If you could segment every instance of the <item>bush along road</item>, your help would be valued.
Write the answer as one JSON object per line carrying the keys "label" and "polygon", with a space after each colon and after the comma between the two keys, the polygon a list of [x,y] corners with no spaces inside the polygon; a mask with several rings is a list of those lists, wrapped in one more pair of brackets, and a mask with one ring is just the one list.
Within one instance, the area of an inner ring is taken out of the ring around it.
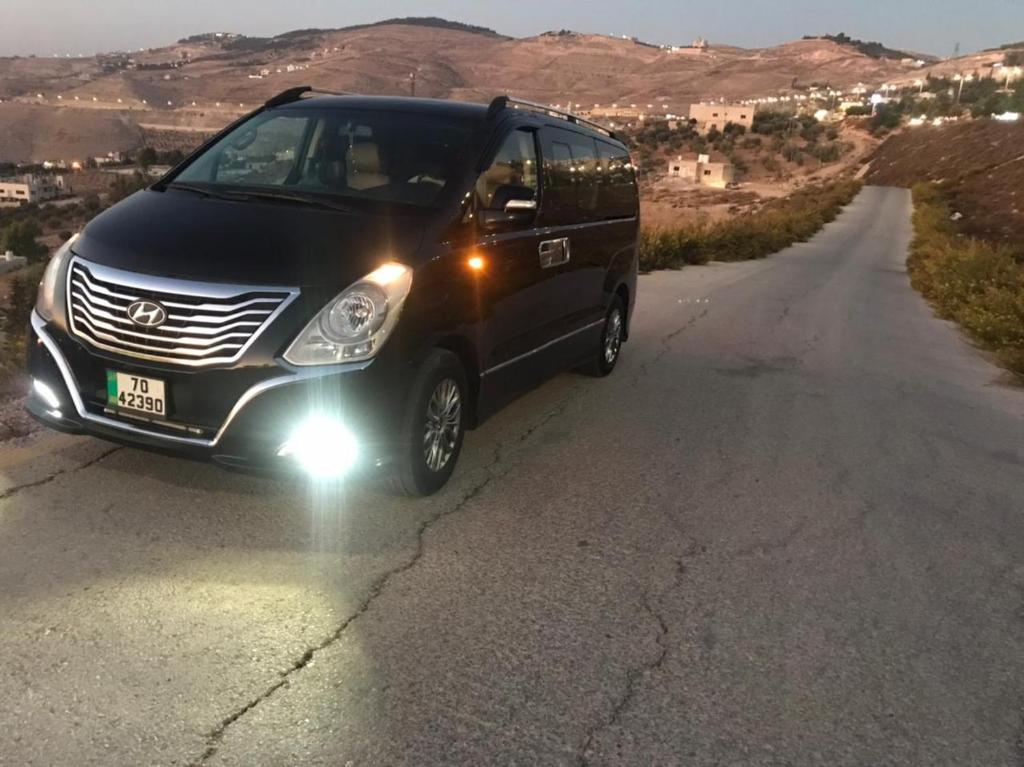
{"label": "bush along road", "polygon": [[771,201],[756,212],[708,225],[695,225],[666,229],[644,230],[640,247],[640,267],[642,271],[679,268],[685,265],[697,265],[717,261],[731,262],[763,258],[796,243],[806,241],[837,216],[844,206],[850,203],[862,188],[861,181],[843,180],[830,185],[805,188],[785,198]]}
{"label": "bush along road", "polygon": [[995,353],[999,360],[1024,381],[1024,249],[959,235],[951,207],[947,199],[948,190],[939,185],[923,183],[914,187],[914,238],[907,264],[912,284],[931,302],[941,316],[958,322],[979,344]]}

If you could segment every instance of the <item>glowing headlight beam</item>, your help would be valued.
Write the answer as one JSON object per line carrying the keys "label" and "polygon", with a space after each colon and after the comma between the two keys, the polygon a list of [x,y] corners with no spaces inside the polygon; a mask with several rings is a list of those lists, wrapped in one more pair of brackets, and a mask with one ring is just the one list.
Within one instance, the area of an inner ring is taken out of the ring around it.
{"label": "glowing headlight beam", "polygon": [[311,416],[297,427],[277,453],[280,458],[293,458],[304,471],[315,478],[331,479],[343,477],[354,465],[358,457],[358,445],[355,437],[339,420],[326,416]]}

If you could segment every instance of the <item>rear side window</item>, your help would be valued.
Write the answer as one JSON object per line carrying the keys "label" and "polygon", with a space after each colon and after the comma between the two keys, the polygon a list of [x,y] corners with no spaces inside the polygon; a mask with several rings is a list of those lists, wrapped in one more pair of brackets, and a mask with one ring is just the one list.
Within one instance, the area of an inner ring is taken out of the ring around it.
{"label": "rear side window", "polygon": [[612,218],[623,217],[631,217],[637,215],[637,198],[635,172],[628,153],[625,149],[602,141],[598,141],[600,192],[599,206],[604,217]]}
{"label": "rear side window", "polygon": [[576,191],[573,175],[573,159],[570,144],[559,141],[552,141],[549,146],[547,169],[547,192],[544,204],[546,213],[559,223],[572,221],[576,216]]}
{"label": "rear side window", "polygon": [[547,191],[544,206],[546,217],[554,224],[566,224],[592,220],[598,217],[599,194],[597,149],[594,140],[589,137],[569,131],[553,128],[545,128]]}
{"label": "rear side window", "polygon": [[594,139],[580,135],[575,135],[570,147],[573,155],[574,177],[577,188],[577,205],[585,218],[592,218],[598,207],[598,177],[597,173],[598,165],[597,150]]}

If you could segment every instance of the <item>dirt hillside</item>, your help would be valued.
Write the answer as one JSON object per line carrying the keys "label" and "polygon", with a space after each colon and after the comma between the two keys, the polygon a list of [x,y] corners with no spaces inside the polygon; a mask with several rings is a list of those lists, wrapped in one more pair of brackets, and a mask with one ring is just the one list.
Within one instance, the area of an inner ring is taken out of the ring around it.
{"label": "dirt hillside", "polygon": [[[417,95],[484,101],[503,91],[549,103],[653,104],[653,109],[683,112],[692,101],[716,98],[730,99],[788,93],[815,83],[848,88],[859,82],[876,83],[908,73],[910,65],[891,59],[875,59],[828,40],[805,40],[765,49],[749,50],[713,43],[704,51],[685,47],[674,52],[633,40],[565,32],[513,40],[493,33],[402,23],[385,23],[345,30],[296,32],[265,39],[202,39],[136,54],[76,59],[0,58],[0,159],[21,161],[63,158],[73,149],[60,134],[61,125],[70,121],[81,126],[83,150],[93,153],[129,148],[139,137],[116,126],[187,124],[191,130],[217,127],[285,88],[308,84],[325,89],[386,94],[409,94],[413,72]],[[74,117],[36,113],[38,129],[29,135],[2,137],[25,120],[25,103],[52,113],[72,109]],[[81,115],[100,113],[91,123]]]}
{"label": "dirt hillside", "polygon": [[870,184],[910,186],[920,181],[947,181],[955,188],[955,203],[963,217],[963,230],[970,234],[1017,243],[1024,242],[1024,123],[1008,124],[990,120],[975,120],[939,127],[925,126],[907,129],[891,137],[880,146],[872,159],[866,179]]}

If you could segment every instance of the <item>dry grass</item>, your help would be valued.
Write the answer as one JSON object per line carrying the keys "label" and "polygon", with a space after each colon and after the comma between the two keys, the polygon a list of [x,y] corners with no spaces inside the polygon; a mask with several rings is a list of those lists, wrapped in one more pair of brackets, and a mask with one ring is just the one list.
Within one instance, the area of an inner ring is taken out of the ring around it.
{"label": "dry grass", "polygon": [[756,212],[709,224],[697,224],[643,231],[641,239],[640,252],[640,268],[644,271],[679,268],[689,264],[704,264],[710,261],[738,261],[762,258],[798,242],[806,241],[837,216],[843,207],[853,199],[862,187],[859,181],[845,180],[823,187],[807,187],[787,197],[771,201]]}
{"label": "dry grass", "polygon": [[914,217],[915,238],[908,264],[912,284],[934,305],[941,316],[957,321],[978,342],[994,352],[1009,369],[1024,379],[1024,253],[1015,248],[960,235],[950,217],[950,190],[923,182],[914,187],[915,212]]}

